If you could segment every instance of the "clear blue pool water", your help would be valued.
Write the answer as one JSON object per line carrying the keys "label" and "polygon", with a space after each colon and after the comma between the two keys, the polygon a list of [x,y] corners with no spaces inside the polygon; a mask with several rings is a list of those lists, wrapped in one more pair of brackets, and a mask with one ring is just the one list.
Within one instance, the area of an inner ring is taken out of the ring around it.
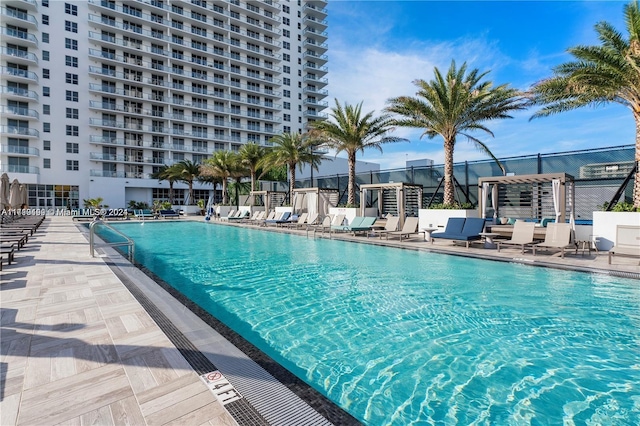
{"label": "clear blue pool water", "polygon": [[634,280],[343,242],[203,223],[149,223],[112,225],[136,241],[136,260],[141,263],[367,425],[469,424],[564,424],[623,425],[640,424],[640,281]]}

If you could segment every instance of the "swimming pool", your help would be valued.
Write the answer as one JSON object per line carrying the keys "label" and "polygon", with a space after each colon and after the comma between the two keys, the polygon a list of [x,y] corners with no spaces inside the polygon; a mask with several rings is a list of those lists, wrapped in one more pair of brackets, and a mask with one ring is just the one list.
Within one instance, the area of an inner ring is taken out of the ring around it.
{"label": "swimming pool", "polygon": [[135,259],[367,425],[452,424],[640,424],[640,283],[634,280],[366,245],[203,223],[148,223],[144,224],[112,224],[137,242]]}

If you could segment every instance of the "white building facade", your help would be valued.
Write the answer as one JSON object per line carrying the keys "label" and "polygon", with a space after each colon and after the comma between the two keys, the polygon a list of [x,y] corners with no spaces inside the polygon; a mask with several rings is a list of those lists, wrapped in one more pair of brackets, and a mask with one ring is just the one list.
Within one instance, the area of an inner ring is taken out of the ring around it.
{"label": "white building facade", "polygon": [[[160,167],[185,160],[198,163],[219,150],[237,150],[248,141],[268,146],[270,137],[281,132],[303,132],[310,121],[325,118],[327,74],[326,1],[245,1],[165,0],[133,1],[93,0],[83,1],[3,0],[0,13],[2,18],[1,83],[0,172],[29,185],[29,207],[49,208],[82,207],[82,199],[101,197],[111,208],[124,207],[131,201],[148,202],[168,199],[169,185],[151,177]],[[207,199],[212,185],[194,184],[195,199]],[[186,194],[186,184],[175,183],[179,200]]]}

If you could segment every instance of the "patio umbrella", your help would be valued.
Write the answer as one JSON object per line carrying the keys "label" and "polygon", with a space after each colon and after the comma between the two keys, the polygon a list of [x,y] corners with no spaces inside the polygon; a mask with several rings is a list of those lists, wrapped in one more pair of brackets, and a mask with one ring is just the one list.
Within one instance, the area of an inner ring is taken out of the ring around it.
{"label": "patio umbrella", "polygon": [[9,203],[11,206],[11,208],[16,209],[21,207],[20,188],[19,180],[15,179],[11,182],[10,189]]}
{"label": "patio umbrella", "polygon": [[10,186],[8,174],[4,172],[0,178],[0,208],[5,209],[10,207],[9,203],[10,191]]}

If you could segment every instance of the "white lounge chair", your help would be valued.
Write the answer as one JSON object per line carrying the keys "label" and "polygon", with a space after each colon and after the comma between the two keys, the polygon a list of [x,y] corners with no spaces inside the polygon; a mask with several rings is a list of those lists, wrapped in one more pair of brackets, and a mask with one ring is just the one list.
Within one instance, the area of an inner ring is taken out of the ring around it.
{"label": "white lounge chair", "polygon": [[609,250],[608,259],[608,263],[611,264],[612,258],[615,255],[625,257],[635,257],[640,258],[640,226],[628,225],[617,225],[616,232],[616,239],[615,246]]}
{"label": "white lounge chair", "polygon": [[543,242],[534,244],[532,246],[534,257],[536,254],[536,250],[547,250],[551,249],[560,250],[561,258],[564,258],[564,253],[566,248],[575,248],[575,244],[570,244],[571,240],[571,225],[567,223],[548,223],[546,229],[545,239]]}
{"label": "white lounge chair", "polygon": [[399,236],[401,243],[404,237],[410,238],[408,236],[423,234],[423,240],[425,231],[418,231],[419,221],[419,217],[406,217],[402,230],[389,232],[385,234],[388,241],[389,236]]}
{"label": "white lounge chair", "polygon": [[512,238],[510,240],[502,241],[497,241],[497,251],[499,252],[502,245],[512,245],[521,247],[522,254],[524,254],[525,247],[534,243],[534,231],[535,223],[532,222],[516,221],[513,228]]}

